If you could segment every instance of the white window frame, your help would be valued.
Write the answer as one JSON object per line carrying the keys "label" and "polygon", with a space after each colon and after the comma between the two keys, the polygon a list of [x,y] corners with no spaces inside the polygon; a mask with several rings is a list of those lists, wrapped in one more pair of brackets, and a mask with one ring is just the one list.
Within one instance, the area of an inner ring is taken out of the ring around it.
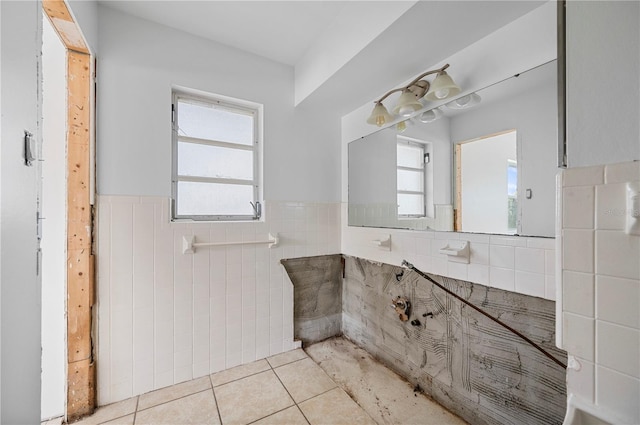
{"label": "white window frame", "polygon": [[396,183],[396,199],[398,194],[415,194],[423,196],[422,214],[404,214],[396,213],[399,219],[423,218],[428,217],[427,210],[428,198],[428,192],[427,188],[428,184],[427,179],[427,165],[426,156],[430,157],[429,147],[427,143],[410,138],[398,135],[396,141],[396,153],[397,151],[397,146],[402,145],[406,145],[418,147],[422,149],[423,162],[421,168],[416,168],[401,166],[397,165],[397,156],[396,159],[396,172],[398,170],[419,171],[423,173],[423,191],[409,191],[399,190],[397,186],[397,180]]}
{"label": "white window frame", "polygon": [[[172,92],[171,117],[172,137],[172,192],[171,213],[172,221],[188,220],[199,221],[238,221],[259,220],[262,216],[262,206],[260,201],[262,190],[261,184],[262,180],[261,168],[262,156],[262,105],[218,95],[209,94],[194,90],[173,87]],[[179,134],[178,109],[180,99],[186,99],[200,103],[214,105],[242,114],[253,116],[253,135],[254,139],[252,145],[183,136]],[[179,181],[248,185],[253,186],[253,205],[254,213],[250,215],[178,215],[178,185]],[[246,180],[200,176],[183,176],[178,174],[178,142],[183,142],[243,150],[253,151],[253,180]]]}

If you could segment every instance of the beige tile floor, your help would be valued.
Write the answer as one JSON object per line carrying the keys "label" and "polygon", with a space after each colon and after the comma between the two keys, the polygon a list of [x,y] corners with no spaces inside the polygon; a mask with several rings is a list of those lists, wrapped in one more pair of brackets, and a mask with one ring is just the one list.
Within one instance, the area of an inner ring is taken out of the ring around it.
{"label": "beige tile floor", "polygon": [[79,421],[76,425],[112,424],[133,425],[146,424],[163,425],[201,424],[320,425],[413,424],[464,425],[464,422],[421,394],[415,394],[411,385],[373,359],[365,352],[344,339],[336,338],[306,348],[310,355],[299,349],[197,379],[148,393],[100,408],[91,416]]}
{"label": "beige tile floor", "polygon": [[224,425],[265,424],[310,425],[331,424],[376,424],[369,415],[359,406],[302,350],[298,349],[197,379],[145,394],[100,408],[91,416],[75,423],[79,425],[108,424],[136,425],[143,424],[220,424]]}

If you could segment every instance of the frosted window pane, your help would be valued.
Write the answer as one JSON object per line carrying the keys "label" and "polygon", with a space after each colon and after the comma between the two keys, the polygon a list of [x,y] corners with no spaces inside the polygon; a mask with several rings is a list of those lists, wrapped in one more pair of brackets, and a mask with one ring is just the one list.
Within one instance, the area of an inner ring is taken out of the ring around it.
{"label": "frosted window pane", "polygon": [[248,185],[237,185],[210,183],[188,182],[178,182],[177,215],[253,215],[253,209],[249,202],[253,200],[253,187]]}
{"label": "frosted window pane", "polygon": [[405,215],[424,216],[424,195],[408,194],[397,194],[398,204],[398,215]]}
{"label": "frosted window pane", "polygon": [[178,142],[178,174],[184,176],[196,176],[218,178],[226,178],[248,180],[253,180],[253,157],[254,153],[250,151],[190,143]]}
{"label": "frosted window pane", "polygon": [[424,190],[424,176],[423,172],[419,171],[414,171],[402,170],[398,169],[397,172],[397,190],[423,192]]}
{"label": "frosted window pane", "polygon": [[197,138],[249,145],[253,145],[253,116],[230,111],[214,105],[194,104],[181,101],[178,104],[178,135]]}
{"label": "frosted window pane", "polygon": [[423,168],[424,164],[424,152],[422,147],[412,145],[402,144],[397,144],[397,166],[416,168]]}

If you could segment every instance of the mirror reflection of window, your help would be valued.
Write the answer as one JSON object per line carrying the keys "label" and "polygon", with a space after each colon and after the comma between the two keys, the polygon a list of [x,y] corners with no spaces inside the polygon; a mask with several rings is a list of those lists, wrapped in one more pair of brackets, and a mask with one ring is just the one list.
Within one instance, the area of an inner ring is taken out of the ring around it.
{"label": "mirror reflection of window", "polygon": [[426,165],[429,159],[429,153],[427,152],[426,145],[400,136],[398,136],[397,145],[397,192],[398,218],[413,218],[426,216]]}
{"label": "mirror reflection of window", "polygon": [[461,231],[470,232],[517,234],[518,214],[517,191],[517,134],[515,130],[487,136],[460,143],[457,150],[456,172],[460,174],[460,183],[457,188],[457,213],[461,218]]}
{"label": "mirror reflection of window", "polygon": [[509,159],[507,162],[507,186],[508,208],[508,229],[514,233],[517,233],[517,213],[518,207],[517,196],[518,178],[517,161]]}

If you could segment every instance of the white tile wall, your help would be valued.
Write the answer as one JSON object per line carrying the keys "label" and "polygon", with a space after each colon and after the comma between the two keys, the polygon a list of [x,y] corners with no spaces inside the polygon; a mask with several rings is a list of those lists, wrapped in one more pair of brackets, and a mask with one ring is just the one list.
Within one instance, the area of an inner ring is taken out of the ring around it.
{"label": "white tile wall", "polygon": [[640,424],[640,237],[626,234],[624,230],[626,210],[624,182],[640,180],[640,162],[627,163],[565,170],[561,178],[562,188],[561,210],[562,226],[559,241],[562,254],[560,292],[562,346],[579,361],[580,369],[568,369],[568,391],[588,402],[618,413],[625,423]]}
{"label": "white tile wall", "polygon": [[[170,223],[168,198],[98,196],[97,261],[98,314],[97,327],[98,403],[103,405],[285,351],[293,348],[293,287],[279,262],[283,258],[340,253],[340,205],[285,202],[266,202],[266,222],[236,223]],[[193,234],[198,241],[215,242],[266,239],[269,232],[279,234],[281,244],[270,250],[266,245],[253,245],[201,248],[191,255],[182,255],[182,236]]]}
{"label": "white tile wall", "polygon": [[[342,253],[385,263],[399,265],[405,259],[426,272],[457,278],[489,286],[554,300],[556,296],[555,279],[555,240],[551,238],[539,238],[466,233],[424,231],[355,227],[347,226],[348,206],[343,204]],[[449,243],[456,240],[464,240],[469,242],[470,252],[470,263],[466,264],[449,261],[447,256],[438,251]],[[392,239],[392,249],[385,251],[377,247],[373,241],[389,234]]]}

